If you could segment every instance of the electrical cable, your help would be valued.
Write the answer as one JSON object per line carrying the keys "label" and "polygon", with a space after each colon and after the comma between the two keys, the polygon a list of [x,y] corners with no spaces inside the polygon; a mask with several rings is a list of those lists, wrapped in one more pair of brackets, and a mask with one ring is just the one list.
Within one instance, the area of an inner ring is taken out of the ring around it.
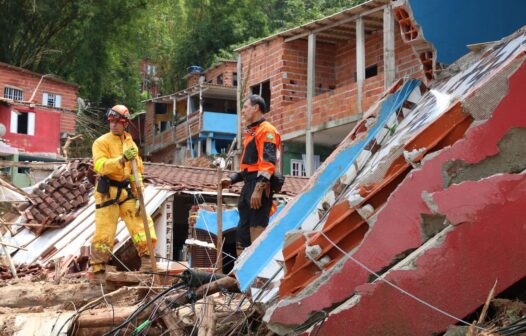
{"label": "electrical cable", "polygon": [[162,297],[171,291],[178,288],[183,286],[185,284],[182,282],[180,282],[176,284],[171,286],[155,296],[152,300],[136,309],[129,317],[118,326],[112,330],[103,335],[106,335],[104,336],[114,335],[118,335],[120,334],[120,330],[129,323],[138,315],[148,307]]}
{"label": "electrical cable", "polygon": [[102,296],[106,304],[111,306],[112,312],[112,324],[111,328],[114,328],[115,320],[115,313],[113,304],[109,304],[109,303],[106,299],[105,294],[104,292],[102,283],[101,282],[100,286],[102,294]]}
{"label": "electrical cable", "polygon": [[[393,288],[422,304],[435,311],[456,321],[471,327],[472,324],[453,315],[433,305],[411,293],[403,289],[397,285],[383,277],[367,266],[352,256],[340,247],[335,243],[322,231],[319,233],[332,245],[349,259],[364,269],[368,272],[372,274],[379,280],[386,283]],[[475,325],[475,329],[476,328],[483,331],[487,331],[487,329],[480,327]]]}

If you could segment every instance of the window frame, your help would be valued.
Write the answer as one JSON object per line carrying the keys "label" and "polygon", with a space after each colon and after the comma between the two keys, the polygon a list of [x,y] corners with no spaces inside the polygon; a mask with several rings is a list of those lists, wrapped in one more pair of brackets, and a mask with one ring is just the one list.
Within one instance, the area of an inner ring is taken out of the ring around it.
{"label": "window frame", "polygon": [[[7,85],[5,87],[4,85],[4,90],[3,97],[9,99],[11,99],[15,101],[23,101],[24,90],[13,86]],[[17,90],[20,94],[20,99],[16,99],[15,94]],[[11,95],[8,94],[5,92],[9,90],[12,90]]]}
{"label": "window frame", "polygon": [[[304,163],[302,159],[291,159],[290,162],[290,170],[291,176],[302,177],[306,177],[306,168]],[[295,165],[297,165],[297,168],[294,168]]]}
{"label": "window frame", "polygon": [[[60,108],[62,107],[61,103],[62,99],[62,95],[50,92],[44,92],[42,98],[42,105],[45,106],[56,108]],[[50,104],[51,95],[53,97],[52,100],[53,104]]]}
{"label": "window frame", "polygon": [[[23,135],[34,136],[35,134],[35,127],[36,119],[35,121],[36,116],[34,112],[26,112],[14,110],[11,110],[10,133]],[[19,132],[19,117],[23,114],[27,114],[27,124],[26,129],[27,129],[26,133],[23,133]]]}

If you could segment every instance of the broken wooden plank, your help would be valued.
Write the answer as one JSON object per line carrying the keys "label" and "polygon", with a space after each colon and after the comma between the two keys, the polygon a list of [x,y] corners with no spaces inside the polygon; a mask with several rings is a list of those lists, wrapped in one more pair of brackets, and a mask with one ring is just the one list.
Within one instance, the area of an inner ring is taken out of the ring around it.
{"label": "broken wooden plank", "polygon": [[9,286],[0,287],[0,307],[16,308],[21,307],[37,306],[48,307],[72,302],[77,306],[81,306],[90,300],[100,297],[102,295],[100,287],[90,285],[86,283],[82,284],[74,284],[54,285],[50,283],[29,282],[21,281],[20,282]]}
{"label": "broken wooden plank", "polygon": [[[204,285],[200,287],[195,290],[195,300],[202,299],[205,294],[211,295],[220,291],[224,289],[230,292],[240,292],[239,288],[239,284],[235,278],[228,276],[224,276],[226,277],[220,279]],[[181,296],[180,293],[169,295],[164,301],[168,303],[174,302],[179,305],[184,305],[189,303],[189,298],[185,295]]]}
{"label": "broken wooden plank", "polygon": [[[128,306],[126,307],[109,307],[90,310],[83,313],[77,318],[76,322],[79,328],[93,328],[117,326],[125,321],[130,315],[136,311],[139,306]],[[138,321],[147,317],[151,312],[154,306],[150,306],[142,311],[137,317]]]}
{"label": "broken wooden plank", "polygon": [[206,299],[206,301],[204,304],[201,319],[200,326],[198,330],[198,336],[213,336],[215,332],[216,321],[215,306],[214,298],[211,296]]}

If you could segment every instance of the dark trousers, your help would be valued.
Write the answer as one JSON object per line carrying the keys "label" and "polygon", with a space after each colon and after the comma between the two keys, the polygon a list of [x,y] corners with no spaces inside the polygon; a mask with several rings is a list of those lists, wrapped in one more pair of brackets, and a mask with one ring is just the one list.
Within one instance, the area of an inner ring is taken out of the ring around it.
{"label": "dark trousers", "polygon": [[269,216],[272,205],[272,191],[269,197],[267,197],[266,192],[263,192],[262,199],[262,206],[258,209],[254,209],[250,208],[250,199],[254,190],[257,181],[255,178],[244,181],[245,183],[241,191],[238,203],[238,210],[240,218],[236,233],[237,243],[241,248],[245,248],[251,245],[250,231],[250,227],[266,227],[269,222]]}

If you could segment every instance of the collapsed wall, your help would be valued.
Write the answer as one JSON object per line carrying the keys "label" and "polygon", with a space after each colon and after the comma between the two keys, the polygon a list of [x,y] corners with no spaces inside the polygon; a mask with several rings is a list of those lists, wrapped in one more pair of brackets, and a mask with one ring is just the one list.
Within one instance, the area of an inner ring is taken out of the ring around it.
{"label": "collapsed wall", "polygon": [[[522,172],[526,169],[524,140],[526,118],[520,110],[522,94],[526,85],[525,49],[526,37],[523,29],[471,58],[468,65],[452,77],[435,82],[431,88],[415,101],[406,94],[401,104],[382,126],[383,134],[361,147],[355,147],[369,136],[380,118],[368,118],[356,128],[309,183],[311,189],[349,147],[359,149],[350,166],[344,167],[316,208],[317,217],[299,218],[294,216],[288,220],[300,220],[299,231],[289,233],[282,252],[274,257],[272,273],[268,263],[253,269],[251,263],[259,253],[268,253],[267,245],[259,240],[235,267],[249,284],[252,278],[243,272],[251,272],[258,281],[249,286],[256,300],[268,304],[265,319],[273,330],[280,333],[301,330],[316,322],[325,321],[320,333],[329,335],[351,331],[355,334],[426,334],[442,331],[455,320],[440,310],[462,318],[481,304],[498,276],[498,293],[525,276],[516,236],[524,231],[518,215],[525,187]],[[432,309],[376,277],[381,275],[438,309]],[[293,201],[278,219],[277,224],[285,222],[293,206]],[[275,231],[273,222],[265,238],[271,237]],[[263,289],[256,284],[262,280],[268,283]],[[378,109],[366,116],[378,117]],[[496,252],[487,247],[496,246]]]}

